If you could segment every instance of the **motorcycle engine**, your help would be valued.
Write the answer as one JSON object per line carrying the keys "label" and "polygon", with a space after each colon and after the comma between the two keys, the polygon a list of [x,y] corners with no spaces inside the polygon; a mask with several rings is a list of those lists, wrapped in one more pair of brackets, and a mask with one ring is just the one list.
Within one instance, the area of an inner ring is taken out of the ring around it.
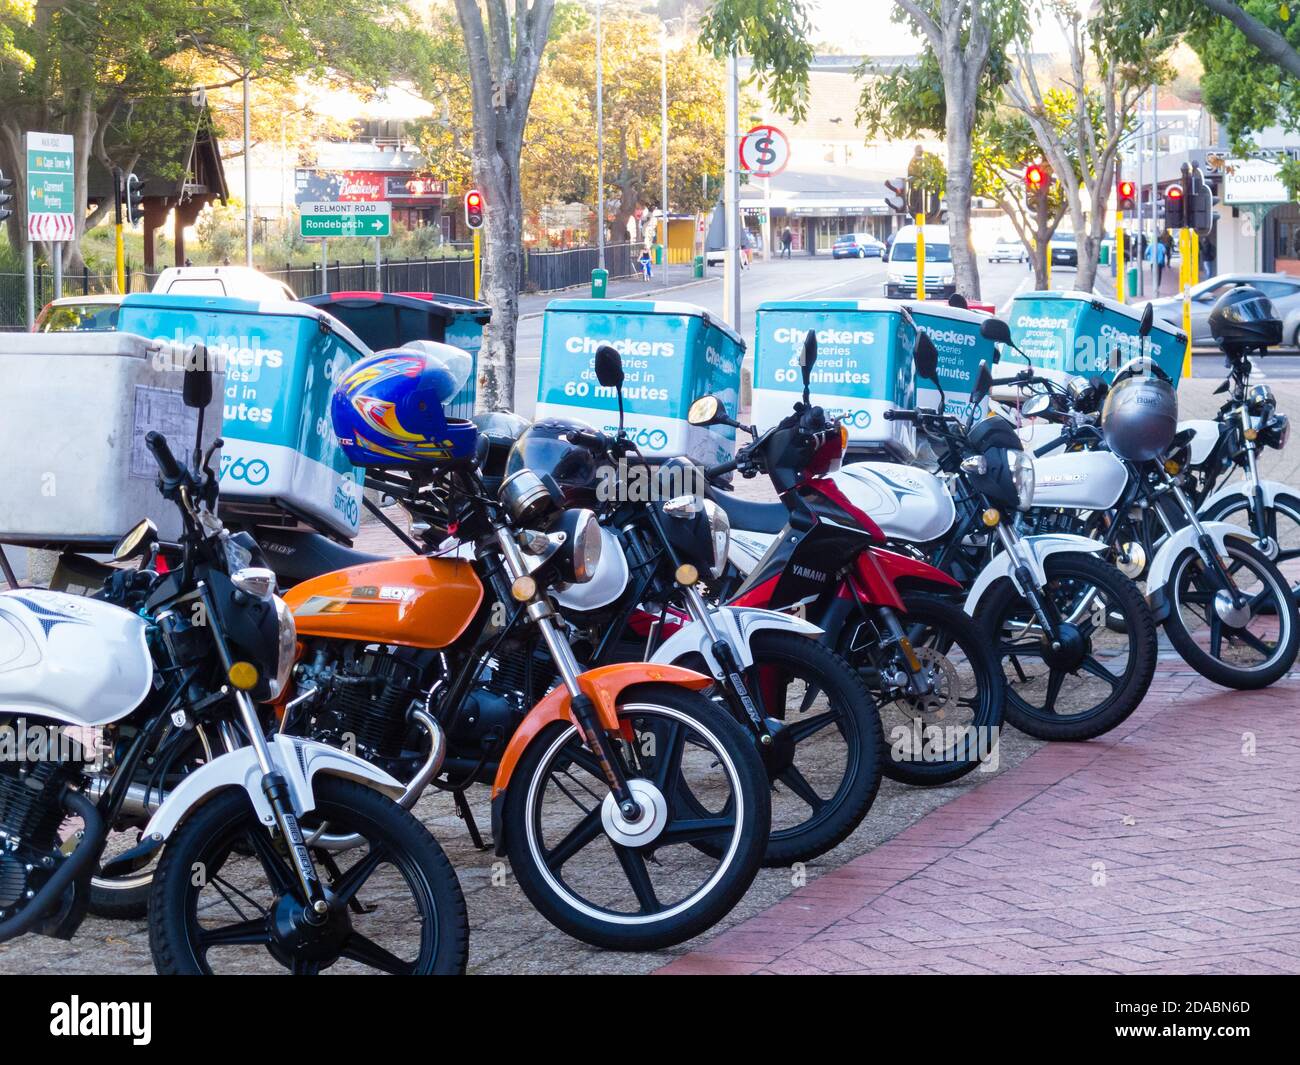
{"label": "motorcycle engine", "polygon": [[[62,799],[63,787],[80,779],[83,764],[73,749],[66,759],[59,759],[57,750],[31,760],[6,753],[0,759],[0,918],[27,897],[28,892],[36,889],[56,864],[60,841],[59,832],[65,817]],[[10,736],[18,736],[25,753],[27,745],[22,743],[22,733],[7,722],[0,723]]]}
{"label": "motorcycle engine", "polygon": [[403,758],[417,757],[422,746],[413,734],[409,712],[413,704],[424,705],[426,693],[420,685],[425,663],[405,653],[365,649],[327,667],[310,667],[304,678],[317,684],[323,695],[315,700],[307,733],[311,738],[348,751],[392,771]]}

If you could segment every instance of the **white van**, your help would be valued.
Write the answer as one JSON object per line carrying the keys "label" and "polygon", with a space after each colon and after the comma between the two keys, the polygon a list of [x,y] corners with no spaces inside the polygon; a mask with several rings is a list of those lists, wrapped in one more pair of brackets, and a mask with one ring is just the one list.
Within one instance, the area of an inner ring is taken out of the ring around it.
{"label": "white van", "polygon": [[[925,262],[924,287],[926,296],[946,299],[956,292],[948,226],[924,225]],[[916,274],[918,226],[908,225],[898,230],[889,252],[885,293],[887,298],[912,299],[916,297],[917,283]]]}
{"label": "white van", "polygon": [[296,296],[289,286],[253,268],[244,266],[166,267],[159,276],[152,291],[158,294],[223,296],[260,301],[296,300]]}

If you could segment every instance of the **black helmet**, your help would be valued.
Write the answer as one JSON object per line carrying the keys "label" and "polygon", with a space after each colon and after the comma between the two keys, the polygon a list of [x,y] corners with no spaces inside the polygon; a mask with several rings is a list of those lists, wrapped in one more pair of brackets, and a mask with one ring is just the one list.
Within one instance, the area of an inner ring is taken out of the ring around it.
{"label": "black helmet", "polygon": [[1233,286],[1218,299],[1208,317],[1208,321],[1212,335],[1224,351],[1231,354],[1278,345],[1282,338],[1282,323],[1277,316],[1272,303],[1265,295],[1251,285]]}
{"label": "black helmet", "polygon": [[1108,393],[1102,410],[1101,425],[1107,445],[1120,458],[1135,462],[1151,461],[1165,453],[1176,434],[1178,417],[1177,398],[1173,385],[1166,379],[1156,376],[1134,376],[1116,380]]}
{"label": "black helmet", "polygon": [[564,508],[582,507],[597,510],[600,502],[598,498],[599,468],[605,460],[586,445],[572,442],[568,436],[574,429],[594,433],[592,426],[577,420],[550,418],[532,424],[516,441],[506,462],[505,476],[509,477],[521,469],[530,469],[539,476],[550,475],[561,490]]}

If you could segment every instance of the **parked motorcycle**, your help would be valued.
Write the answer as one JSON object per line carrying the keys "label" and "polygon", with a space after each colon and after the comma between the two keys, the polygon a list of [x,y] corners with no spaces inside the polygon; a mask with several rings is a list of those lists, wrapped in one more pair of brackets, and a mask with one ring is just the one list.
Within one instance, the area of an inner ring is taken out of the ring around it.
{"label": "parked motorcycle", "polygon": [[[1046,448],[1063,449],[1068,453],[1038,462],[1057,490],[1039,498],[1043,508],[1027,518],[1033,527],[1088,529],[1103,539],[1119,567],[1146,583],[1146,599],[1175,649],[1197,672],[1227,687],[1250,689],[1271,685],[1289,671],[1300,648],[1300,630],[1295,601],[1279,568],[1255,544],[1255,533],[1231,523],[1203,520],[1187,488],[1194,430],[1178,428],[1176,395],[1168,377],[1146,359],[1123,367],[1109,387],[1099,379],[1064,389],[1026,372],[1021,379],[1046,397],[1026,404],[1026,412],[1063,422],[1061,432]],[[1128,614],[1111,619],[1111,628],[1127,626]]]}
{"label": "parked motorcycle", "polygon": [[[591,510],[566,506],[554,486],[532,469],[520,468],[489,493],[476,462],[477,434],[472,424],[444,419],[442,408],[457,386],[432,357],[401,353],[362,360],[336,384],[334,427],[352,462],[368,467],[368,484],[393,494],[425,528],[426,555],[366,562],[309,578],[285,593],[302,646],[294,696],[284,707],[283,730],[349,749],[406,781],[402,804],[410,806],[430,784],[450,792],[476,834],[464,791],[479,782],[492,785],[492,836],[529,899],[555,926],[595,946],[644,951],[678,943],[705,930],[727,913],[750,885],[762,858],[771,820],[767,780],[754,745],[728,713],[702,694],[712,679],[668,664],[622,663],[583,670],[552,597],[557,590],[592,580],[600,561],[604,538]],[[447,539],[472,546],[472,557],[432,554]]]}
{"label": "parked motorcycle", "polygon": [[[151,559],[152,574],[131,584],[140,597],[137,609],[35,588],[0,594],[0,704],[9,729],[45,738],[34,760],[29,746],[0,762],[0,941],[33,931],[68,939],[85,917],[91,876],[101,863],[108,829],[119,822],[139,769],[166,730],[205,727],[226,735],[229,747],[171,788],[148,820],[138,845],[102,863],[105,876],[117,878],[162,851],[152,882],[149,910],[150,948],[160,973],[206,973],[265,960],[298,974],[355,968],[404,973],[458,973],[466,964],[468,932],[465,905],[455,874],[429,833],[382,792],[401,791],[397,781],[357,757],[310,740],[266,736],[257,705],[279,697],[288,681],[295,648],[294,621],[248,541],[229,535],[215,516],[216,479],[208,465],[195,461],[196,473],[175,459],[164,436],[150,432],[145,440],[160,470],[160,491],[180,509],[184,525],[179,568],[162,573],[151,523],[143,522],[116,547],[117,560]],[[323,820],[357,840],[346,869],[312,842]],[[201,410],[211,401],[211,374],[192,370],[185,375],[184,402]],[[96,800],[89,793],[96,774],[84,759],[96,747],[111,768]],[[360,901],[371,893],[384,900],[382,919]],[[63,841],[61,827],[67,818],[80,818],[81,830]]]}
{"label": "parked motorcycle", "polygon": [[[732,420],[717,396],[700,397],[688,414],[694,424],[728,424],[749,433],[753,439],[730,460],[705,471],[713,486],[709,493],[750,544],[767,543],[760,553],[742,545],[730,553],[728,571],[717,584],[730,605],[800,611],[826,632],[823,640],[856,667],[879,704],[889,753],[883,770],[893,779],[927,786],[957,779],[994,755],[1001,721],[1002,687],[986,642],[957,605],[943,597],[960,589],[956,581],[916,556],[881,549],[886,538],[871,516],[849,498],[835,474],[847,441],[842,427],[808,402],[808,380],[817,355],[815,334],[807,334],[803,357],[804,399],[785,420],[763,433]],[[721,480],[735,470],[748,477],[768,474],[782,502],[770,504],[743,501],[719,487]]]}
{"label": "parked motorcycle", "polygon": [[[1023,732],[1047,740],[1084,740],[1105,733],[1127,718],[1141,701],[1153,677],[1157,651],[1154,623],[1137,587],[1102,558],[1107,546],[1099,540],[1063,532],[1021,536],[1014,515],[1031,507],[1038,491],[1039,473],[1010,423],[997,417],[975,421],[975,409],[994,383],[988,366],[982,365],[972,393],[972,411],[965,419],[929,410],[887,411],[886,418],[912,421],[930,442],[952,503],[934,510],[935,520],[930,540],[915,546],[969,588],[964,607],[991,638],[1006,681],[1005,718]],[[918,373],[937,385],[937,353],[927,335],[920,334],[914,354]],[[1131,619],[1121,632],[1111,631],[1104,622],[1111,611]],[[1001,340],[998,319],[983,324]],[[921,499],[938,500],[936,485]],[[923,471],[911,470],[913,480],[927,477]]]}
{"label": "parked motorcycle", "polygon": [[[701,468],[679,457],[651,467],[621,426],[619,432],[605,435],[582,423],[552,419],[525,429],[511,447],[504,471],[509,475],[526,468],[555,479],[569,504],[595,508],[604,526],[604,547],[594,576],[555,595],[580,659],[590,665],[626,660],[675,663],[713,677],[713,695],[748,732],[762,757],[772,787],[773,823],[764,859],[766,865],[782,866],[815,858],[845,839],[864,817],[878,791],[883,740],[879,717],[869,692],[847,662],[818,640],[823,630],[800,618],[770,610],[707,603],[701,589],[703,576],[716,578],[726,564],[729,528],[725,512],[705,496]],[[600,385],[622,399],[623,368],[620,354],[608,345],[598,348],[593,362]]]}

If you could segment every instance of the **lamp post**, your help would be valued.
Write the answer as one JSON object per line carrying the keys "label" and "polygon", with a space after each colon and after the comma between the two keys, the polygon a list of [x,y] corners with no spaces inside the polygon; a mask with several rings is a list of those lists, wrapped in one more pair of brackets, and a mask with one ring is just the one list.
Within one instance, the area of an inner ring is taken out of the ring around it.
{"label": "lamp post", "polygon": [[597,240],[599,268],[604,269],[606,265],[605,256],[605,229],[603,114],[603,47],[602,0],[595,0],[596,18],[596,110],[598,169]]}
{"label": "lamp post", "polygon": [[662,180],[661,212],[663,260],[661,273],[664,286],[668,284],[669,209],[668,202],[669,137],[667,101],[667,53],[668,49],[667,24],[661,26],[661,108]]}

